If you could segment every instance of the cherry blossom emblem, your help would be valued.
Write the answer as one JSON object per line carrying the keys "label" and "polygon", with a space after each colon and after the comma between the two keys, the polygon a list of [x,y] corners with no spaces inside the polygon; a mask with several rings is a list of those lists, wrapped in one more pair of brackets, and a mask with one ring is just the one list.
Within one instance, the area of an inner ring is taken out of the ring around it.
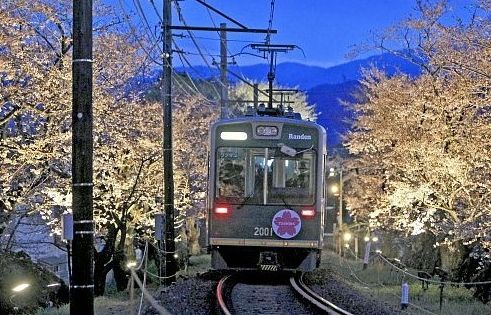
{"label": "cherry blossom emblem", "polygon": [[299,216],[296,212],[289,209],[283,209],[276,213],[276,214],[273,218],[272,223],[273,229],[276,235],[280,237],[285,239],[289,239],[295,236],[300,232],[301,226],[301,221]]}

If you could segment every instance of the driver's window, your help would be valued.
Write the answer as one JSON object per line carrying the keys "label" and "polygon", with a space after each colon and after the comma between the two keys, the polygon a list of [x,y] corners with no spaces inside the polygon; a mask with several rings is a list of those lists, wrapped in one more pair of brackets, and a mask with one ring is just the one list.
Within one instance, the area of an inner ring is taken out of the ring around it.
{"label": "driver's window", "polygon": [[245,184],[245,150],[241,148],[219,148],[218,152],[217,175],[217,195],[223,197],[228,197],[235,198],[244,196]]}

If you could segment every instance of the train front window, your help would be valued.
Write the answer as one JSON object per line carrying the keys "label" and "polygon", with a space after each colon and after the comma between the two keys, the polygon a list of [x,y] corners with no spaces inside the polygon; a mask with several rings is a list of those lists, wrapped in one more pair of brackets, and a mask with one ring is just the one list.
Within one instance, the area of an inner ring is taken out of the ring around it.
{"label": "train front window", "polygon": [[243,204],[269,204],[302,205],[313,204],[315,199],[315,151],[309,151],[300,153],[293,157],[285,155],[279,148],[223,148],[218,148],[216,193],[216,197]]}
{"label": "train front window", "polygon": [[245,181],[246,165],[245,163],[248,149],[240,148],[219,148],[217,162],[217,197],[221,197],[227,199],[235,199],[235,200],[243,198],[245,194]]}

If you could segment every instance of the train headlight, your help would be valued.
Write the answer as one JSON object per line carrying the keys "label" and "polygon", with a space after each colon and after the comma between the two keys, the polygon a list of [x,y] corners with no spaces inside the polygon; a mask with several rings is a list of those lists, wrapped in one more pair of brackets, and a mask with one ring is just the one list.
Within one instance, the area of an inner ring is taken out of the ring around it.
{"label": "train headlight", "polygon": [[220,134],[220,138],[223,140],[237,140],[242,141],[247,140],[248,137],[246,132],[221,132]]}
{"label": "train headlight", "polygon": [[256,135],[261,136],[277,136],[278,134],[278,127],[274,126],[257,126],[256,129]]}

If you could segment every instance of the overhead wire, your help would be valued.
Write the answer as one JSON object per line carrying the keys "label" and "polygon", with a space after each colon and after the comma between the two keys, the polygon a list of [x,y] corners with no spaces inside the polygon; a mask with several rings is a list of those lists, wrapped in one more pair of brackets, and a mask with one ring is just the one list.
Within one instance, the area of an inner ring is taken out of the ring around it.
{"label": "overhead wire", "polygon": [[[213,102],[207,98],[197,87],[192,79],[187,72],[185,72],[189,80],[193,86],[193,88],[191,88],[191,87],[188,82],[187,82],[182,79],[182,83],[179,82],[178,78],[180,77],[173,67],[172,68],[171,70],[175,76],[175,82],[179,85],[180,85],[182,92],[186,92],[186,90],[183,86],[183,84],[188,86],[191,91],[194,87],[194,89],[201,97],[201,98],[210,102]],[[154,2],[153,0],[149,0],[162,26],[163,24],[163,19],[156,7]],[[180,51],[174,39],[173,38],[173,42],[176,48],[176,52],[181,52]],[[179,56],[179,57],[182,63],[182,58],[180,53]],[[185,93],[189,96],[193,96],[189,94],[190,93]],[[141,0],[137,0],[138,2]],[[184,68],[184,64],[183,62],[183,66]]]}
{"label": "overhead wire", "polygon": [[[177,50],[178,56],[180,60],[183,67],[184,68],[186,67],[185,64],[199,75],[201,75],[198,70],[193,67],[189,61],[181,51]],[[213,100],[209,100],[205,95],[200,92],[198,88],[195,84],[193,79],[191,77],[187,71],[184,71],[184,72],[190,81],[193,85],[196,91],[197,91],[202,95],[203,99],[204,99],[211,103],[215,103],[214,102]],[[217,91],[215,86],[214,90],[218,97],[219,97],[218,91]],[[213,83],[209,82],[205,80],[207,82],[213,87],[214,87]],[[178,47],[176,43],[175,42],[175,46]]]}
{"label": "overhead wire", "polygon": [[[212,68],[206,58],[205,55],[199,46],[195,36],[190,30],[187,30],[188,35],[191,40],[198,51],[198,53],[210,71],[212,72]],[[184,26],[188,26],[185,20],[180,6],[178,0],[174,0],[175,6],[180,20]],[[250,86],[253,87],[255,86],[243,77],[227,69],[227,72],[231,74],[241,81]],[[187,62],[185,63],[189,66],[193,68],[191,64],[181,52],[180,56]],[[158,11],[154,4],[153,0],[149,0],[152,4],[155,11],[158,12]],[[212,85],[213,88],[218,95],[220,94],[216,89],[215,85]],[[270,21],[270,27],[272,27],[272,14],[271,12]],[[268,97],[268,94],[260,90],[258,91]],[[216,62],[215,66],[219,71],[220,69]],[[223,85],[221,81],[217,80],[218,84]],[[272,2],[273,10],[274,12],[274,0]],[[204,49],[208,55],[212,55],[205,49]],[[200,73],[194,69],[194,70],[198,75]],[[162,21],[161,17],[158,18]],[[214,21],[211,22],[215,25]]]}
{"label": "overhead wire", "polygon": [[[119,0],[120,7],[123,12],[123,15],[125,20],[127,24],[134,36],[138,44],[142,50],[151,61],[160,66],[163,66],[163,63],[155,59],[156,58],[152,55],[152,51],[148,51],[144,45],[142,44],[141,40],[137,34],[137,33],[133,25],[129,20],[128,16],[129,16],[124,8],[123,1]],[[161,48],[155,44],[159,42],[157,40],[152,46],[152,50],[155,47]],[[164,53],[161,50],[160,53]]]}
{"label": "overhead wire", "polygon": [[[202,51],[194,37],[194,35],[190,30],[186,30],[196,48],[202,59],[207,66],[207,67],[211,69],[211,67],[208,61],[204,55],[203,55]],[[188,26],[182,14],[182,10],[179,4],[178,0],[174,0],[175,6],[178,13],[179,19],[183,24],[186,28]],[[208,53],[209,53],[205,48],[204,50]]]}
{"label": "overhead wire", "polygon": [[154,39],[158,39],[156,35],[152,33],[152,30],[149,23],[147,18],[141,5],[141,4],[140,0],[133,0],[133,2],[137,10],[140,20],[142,20],[144,23],[146,31],[151,34],[149,37],[154,37]]}
{"label": "overhead wire", "polygon": [[[228,45],[226,45],[226,49],[228,53],[229,57],[228,55],[227,58],[230,57],[232,58],[233,62],[237,67],[241,76],[245,79],[245,77],[241,69],[239,65],[238,67],[237,63],[235,60],[236,53],[235,55],[231,53],[230,48],[229,50]],[[210,10],[207,6],[206,10],[207,8],[208,15],[214,27],[217,28],[217,26],[215,20],[214,20]],[[217,40],[221,41],[221,35],[219,31],[218,30],[216,31],[219,37],[219,39]],[[205,2],[206,2],[206,0],[202,0]],[[227,38],[227,42],[229,41]],[[228,67],[227,68],[228,70]]]}
{"label": "overhead wire", "polygon": [[[249,86],[253,88],[255,88],[254,84],[250,83],[242,72],[241,68],[238,66],[237,68],[239,69],[240,75],[232,71],[227,67],[227,72],[242,82]],[[274,12],[274,4],[275,0],[272,0],[270,16],[268,30],[268,36],[270,36],[270,33],[272,29],[273,18]],[[217,28],[216,24],[213,18],[209,9],[207,8],[210,19],[215,28]],[[237,54],[232,54],[228,48],[227,46],[227,51],[228,53],[232,58],[243,53],[241,52]],[[260,90],[259,89],[259,93],[260,93],[268,97],[270,95],[266,93]],[[245,42],[254,43],[251,41],[243,41]],[[273,99],[276,103],[278,101],[274,99]],[[217,32],[220,37],[220,34],[217,30]],[[254,55],[252,56],[256,56],[258,55]],[[229,41],[228,38],[227,41]],[[220,40],[222,39],[217,39]]]}
{"label": "overhead wire", "polygon": [[[120,0],[120,6],[123,11],[125,19],[140,46],[146,55],[146,57],[159,66],[163,66],[165,62],[158,61],[152,54],[154,48],[157,47],[161,55],[163,54],[163,50],[158,44],[162,39],[161,37],[157,37],[153,32],[149,22],[141,4],[140,0],[133,0],[133,3],[138,13],[138,18],[140,19],[140,23],[144,26],[145,30],[145,34],[147,38],[154,40],[150,51],[144,47],[134,27],[128,19],[128,14],[124,8],[123,4]],[[172,70],[175,77],[175,82],[188,97],[195,96],[186,92],[189,90],[193,90],[185,80],[179,77],[173,68]],[[157,14],[158,18],[162,23],[162,19],[158,12],[158,11],[153,0],[150,0],[152,6]],[[195,85],[194,90],[200,95],[202,99],[209,101],[199,90]],[[188,89],[185,88],[184,85],[188,85]],[[179,81],[180,78],[182,82]]]}
{"label": "overhead wire", "polygon": [[[154,0],[149,0],[161,24],[163,24],[163,19],[155,5]],[[177,1],[176,2],[176,9],[178,13],[180,21],[181,20],[186,25],[182,15],[182,11]],[[183,62],[182,62],[183,58],[189,66],[192,67],[188,60],[182,54],[179,49],[175,51],[179,53],[179,57],[184,67],[185,67]],[[197,44],[195,40],[193,40],[193,42],[199,51],[199,54],[203,59],[210,69],[212,69],[211,68],[207,62],[206,58],[204,58],[202,51],[199,50],[199,46]],[[214,84],[210,83],[211,86],[214,91],[219,95],[219,94]],[[192,39],[194,39],[194,35],[190,32],[188,31],[189,35],[188,36]],[[190,80],[193,84],[194,86],[194,83],[192,79],[186,71],[185,72],[186,74]],[[196,89],[202,96],[205,99],[212,102],[212,101],[207,99],[196,87]],[[197,74],[201,74],[198,71],[193,68]],[[174,39],[173,41],[175,46],[178,47]],[[174,69],[172,69],[173,73],[177,74],[176,73]]]}
{"label": "overhead wire", "polygon": [[[156,36],[152,32],[150,25],[141,5],[140,0],[133,0],[138,12],[138,16],[144,27],[145,25],[147,37],[153,37],[155,41],[152,47],[159,47],[159,52],[163,53],[162,48],[156,44],[162,39]],[[124,18],[135,36],[140,46],[150,60],[159,66],[163,66],[164,63],[156,60],[154,56],[150,53],[154,51],[148,51],[141,42],[141,39],[136,35],[137,33],[133,26],[128,19],[128,15],[124,9],[122,2],[122,0],[119,0],[120,4],[125,16]],[[192,41],[198,52],[198,54],[202,59],[212,74],[213,70],[200,47],[193,33],[188,30],[188,36]],[[185,69],[184,63],[199,75],[202,76],[191,64],[182,51],[177,50],[179,58]],[[245,78],[243,74],[239,75],[227,69],[228,72],[242,82],[254,88],[254,85],[247,80]],[[182,10],[177,0],[174,0],[175,5],[181,22],[187,27],[187,24],[182,13]],[[163,24],[163,19],[156,7],[154,0],[149,0],[161,24]],[[214,102],[201,93],[193,81],[194,89],[205,101]],[[274,10],[274,0],[272,0],[272,8],[270,16],[270,24],[269,28],[271,30]],[[183,84],[190,86],[188,83],[183,80],[180,83],[177,78],[175,82],[181,87],[184,92]],[[215,85],[216,84],[209,83],[217,95],[220,95]],[[214,81],[223,86],[222,82],[218,80],[214,80]],[[208,56],[213,56],[206,49],[205,50]],[[267,96],[268,94],[260,90],[259,92]],[[186,74],[192,83],[191,78],[187,72]],[[219,66],[215,63],[215,67],[219,70]],[[176,74],[178,73],[172,68],[173,73]],[[215,25],[214,19],[212,22]],[[175,42],[173,43],[177,46]]]}
{"label": "overhead wire", "polygon": [[[204,55],[195,38],[193,33],[189,30],[187,30],[187,32],[202,59],[210,71],[212,72],[212,69],[208,61]],[[179,16],[179,20],[183,23],[184,26],[187,26],[187,24],[182,13],[182,10],[179,4],[178,0],[174,0],[175,5]],[[218,95],[220,95],[220,94],[214,85],[213,84],[213,89],[215,90]],[[217,82],[223,86],[223,83],[217,79],[216,83]],[[209,53],[205,48],[204,50],[209,54]]]}

